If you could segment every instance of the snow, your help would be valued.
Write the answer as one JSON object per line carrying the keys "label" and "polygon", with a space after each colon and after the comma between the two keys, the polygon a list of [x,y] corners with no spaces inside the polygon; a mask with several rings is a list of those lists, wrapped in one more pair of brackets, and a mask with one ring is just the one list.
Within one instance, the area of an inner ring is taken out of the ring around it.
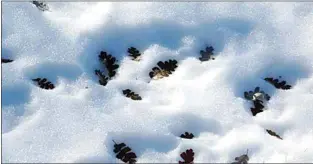
{"label": "snow", "polygon": [[[254,2],[228,3],[214,2],[200,3],[172,2],[48,2],[51,11],[43,12],[28,2],[2,2],[2,57],[13,59],[12,63],[2,63],[2,162],[99,162],[110,163],[123,162],[114,157],[112,140],[125,143],[137,154],[139,163],[156,162],[176,163],[181,159],[179,154],[187,149],[192,148],[195,153],[195,162],[209,163],[220,162],[233,162],[235,158],[249,151],[250,163],[273,162],[312,162],[313,116],[313,3],[305,2],[292,3],[286,2],[258,3]],[[93,70],[99,69],[98,55],[103,49],[119,59],[120,67],[115,78],[104,87],[99,84]],[[244,91],[253,90],[257,85],[271,96],[265,111],[253,117],[250,110],[251,104],[243,96]],[[158,61],[163,61],[176,58],[179,66],[173,74],[160,80],[151,81],[148,74]],[[278,90],[262,79],[279,76],[293,86],[291,90]],[[44,90],[36,86],[30,79],[45,76],[57,86],[52,90]],[[215,59],[201,63],[198,59],[199,51],[210,45],[214,47]],[[127,58],[127,48],[135,46],[142,54],[142,60],[138,63]],[[122,94],[122,89],[131,89],[142,97],[143,101],[133,101]],[[185,131],[191,132],[196,136],[190,140],[178,138]],[[270,129],[278,133],[284,140],[280,140],[266,133],[265,129]]]}

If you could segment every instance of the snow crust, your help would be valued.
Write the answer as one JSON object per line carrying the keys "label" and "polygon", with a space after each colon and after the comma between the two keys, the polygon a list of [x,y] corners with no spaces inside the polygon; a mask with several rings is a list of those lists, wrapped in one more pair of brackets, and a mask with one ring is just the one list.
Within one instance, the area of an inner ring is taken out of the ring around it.
{"label": "snow crust", "polygon": [[[126,143],[137,154],[139,163],[154,162],[175,163],[182,159],[178,155],[191,147],[195,153],[195,162],[233,162],[235,157],[242,155],[249,149],[250,163],[273,162],[313,162],[313,73],[313,3],[304,2],[292,3],[288,2],[258,3],[253,2],[237,3],[229,3],[145,2],[48,2],[51,12],[42,12],[28,2],[2,2],[2,57],[11,58],[15,62],[2,64],[2,162],[88,162],[121,163],[113,152],[113,140]],[[120,67],[116,77],[105,86],[99,85],[94,70],[99,68],[98,55],[103,49],[119,59]],[[267,106],[267,110],[253,117],[250,111],[251,103],[244,99],[243,91],[253,90],[257,85],[272,97]],[[148,74],[158,61],[163,61],[175,58],[178,62],[178,68],[171,76],[157,81],[150,81]],[[290,90],[278,90],[262,79],[269,76],[281,77],[294,87]],[[210,45],[215,48],[215,60],[201,63],[198,59],[199,51]],[[45,76],[57,86],[54,90],[44,90],[36,86],[30,79]],[[142,60],[138,63],[127,58],[127,49],[133,45],[142,52]],[[136,101],[126,98],[121,91],[128,88],[138,93],[144,100]],[[192,132],[196,137],[191,140],[178,138],[185,131]],[[266,133],[265,129],[271,129],[281,135],[282,141]]]}

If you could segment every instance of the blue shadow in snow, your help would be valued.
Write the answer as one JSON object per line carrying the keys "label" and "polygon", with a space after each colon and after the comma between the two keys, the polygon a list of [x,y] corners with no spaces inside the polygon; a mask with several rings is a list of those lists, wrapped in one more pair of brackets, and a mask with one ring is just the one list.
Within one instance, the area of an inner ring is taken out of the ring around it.
{"label": "blue shadow in snow", "polygon": [[60,76],[70,80],[76,80],[82,73],[82,71],[79,66],[71,64],[65,63],[57,63],[48,62],[44,63],[41,63],[27,68],[24,73],[25,73],[26,77],[30,79],[37,78],[46,78],[50,81],[54,83],[56,82],[58,77]]}
{"label": "blue shadow in snow", "polygon": [[[274,86],[264,80],[264,78],[269,77],[277,78],[280,82],[281,81],[285,80],[289,85],[294,86],[299,79],[309,77],[310,73],[309,69],[308,68],[309,66],[304,63],[300,63],[290,60],[286,59],[285,61],[277,60],[268,64],[263,66],[264,69],[262,69],[256,72],[256,73],[249,76],[244,76],[245,79],[233,77],[234,76],[229,76],[229,81],[233,81],[235,94],[238,97],[244,97],[244,92],[247,91],[254,90],[254,88],[258,86],[264,91],[272,97],[277,90]],[[281,76],[281,78],[278,77]]]}
{"label": "blue shadow in snow", "polygon": [[174,121],[171,121],[171,125],[169,127],[170,130],[173,134],[174,135],[178,137],[186,132],[192,133],[197,137],[203,132],[210,132],[215,134],[220,135],[223,133],[223,129],[219,122],[214,119],[210,118],[203,118],[193,114],[187,113],[181,113],[170,117],[169,119]]}
{"label": "blue shadow in snow", "polygon": [[2,58],[14,60],[15,57],[14,56],[12,51],[7,48],[2,47],[1,52],[1,56]]}
{"label": "blue shadow in snow", "polygon": [[2,106],[4,106],[15,105],[15,106],[23,104],[29,101],[30,99],[30,87],[25,84],[21,83],[20,83],[9,86],[3,86],[2,89]]}
{"label": "blue shadow in snow", "polygon": [[[114,56],[120,61],[127,53],[127,49],[132,46],[136,47],[141,52],[145,51],[150,45],[156,44],[174,50],[179,48],[182,44],[182,38],[186,36],[192,36],[196,38],[195,54],[199,54],[199,51],[208,45],[212,45],[215,49],[215,54],[222,50],[229,39],[234,36],[234,32],[246,37],[253,28],[254,24],[248,21],[239,19],[221,19],[213,22],[201,23],[203,24],[186,26],[173,21],[157,20],[151,21],[153,23],[135,26],[128,26],[116,25],[113,23],[108,22],[104,27],[103,25],[101,32],[83,35],[80,39],[84,40],[89,38],[89,41],[78,60],[79,60],[85,72],[89,75],[94,75],[93,70],[101,68],[98,61],[98,56],[101,51],[106,51]],[[96,80],[93,76],[90,78]]]}

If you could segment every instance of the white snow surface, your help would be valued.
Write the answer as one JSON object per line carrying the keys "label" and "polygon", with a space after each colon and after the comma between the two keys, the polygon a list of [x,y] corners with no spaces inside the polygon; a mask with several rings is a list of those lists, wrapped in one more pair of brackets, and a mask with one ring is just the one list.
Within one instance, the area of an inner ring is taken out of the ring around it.
{"label": "white snow surface", "polygon": [[[303,2],[295,3],[287,2],[265,3],[247,2],[243,3],[217,2],[198,3],[175,2],[47,2],[51,11],[42,12],[29,2],[2,2],[2,57],[14,59],[13,63],[2,63],[2,162],[87,162],[122,163],[114,154],[112,140],[119,143],[124,142],[137,154],[139,163],[165,162],[177,163],[181,159],[180,153],[191,147],[195,153],[194,162],[233,162],[235,158],[249,151],[250,163],[273,162],[313,162],[313,3]],[[100,86],[93,70],[102,68],[97,56],[103,49],[119,59],[120,67],[115,77],[105,86]],[[252,103],[243,98],[243,92],[251,90],[258,86],[271,96],[265,111],[253,117],[250,110]],[[148,74],[158,61],[163,61],[176,58],[179,66],[173,74],[160,80],[151,80]],[[262,78],[279,76],[293,87],[289,90],[278,90]],[[57,86],[52,90],[44,90],[35,85],[30,79],[45,76]],[[214,46],[215,60],[200,63],[199,51],[210,45]],[[132,45],[142,52],[141,62],[132,61],[127,55],[127,50]],[[143,101],[133,101],[122,94],[122,89],[130,89],[142,96]],[[186,131],[194,133],[195,138],[190,140],[178,137]],[[271,136],[264,129],[271,129],[281,136],[283,141]]]}

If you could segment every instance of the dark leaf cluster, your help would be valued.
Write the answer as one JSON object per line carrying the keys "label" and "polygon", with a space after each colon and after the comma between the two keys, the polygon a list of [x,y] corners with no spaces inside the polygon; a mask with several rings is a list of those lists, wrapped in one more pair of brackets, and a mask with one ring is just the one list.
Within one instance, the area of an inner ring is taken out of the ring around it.
{"label": "dark leaf cluster", "polygon": [[194,137],[194,135],[192,133],[186,132],[183,134],[182,133],[180,137],[182,138],[189,139],[195,138]]}
{"label": "dark leaf cluster", "polygon": [[95,70],[95,74],[98,76],[99,80],[99,84],[105,86],[111,78],[115,76],[116,75],[116,71],[119,67],[119,65],[115,63],[117,62],[116,58],[104,51],[101,51],[99,56],[99,61],[103,64],[107,71],[107,76],[102,72],[99,70]]}
{"label": "dark leaf cluster", "polygon": [[137,162],[136,161],[137,155],[133,152],[132,151],[130,147],[129,147],[125,145],[127,144],[123,143],[118,144],[113,141],[114,143],[114,150],[113,150],[116,155],[116,159],[117,158],[121,160],[125,163],[133,164]]}
{"label": "dark leaf cluster", "polygon": [[202,61],[207,61],[211,59],[213,60],[216,59],[212,57],[214,49],[211,45],[210,47],[206,47],[205,51],[203,50],[200,51],[201,58],[200,56],[199,60]]}
{"label": "dark leaf cluster", "polygon": [[253,91],[244,92],[244,97],[248,100],[252,101],[254,105],[255,106],[251,108],[252,115],[255,116],[259,113],[263,112],[264,104],[263,106],[264,101],[268,101],[270,100],[270,96],[264,92],[265,91],[260,90],[260,87],[256,87]]}
{"label": "dark leaf cluster", "polygon": [[41,1],[32,1],[32,5],[33,3],[39,10],[44,11],[49,11],[49,8],[47,4]]}
{"label": "dark leaf cluster", "polygon": [[153,70],[149,72],[150,79],[151,78],[156,79],[160,79],[164,77],[167,77],[174,72],[177,67],[178,67],[177,64],[178,62],[175,60],[169,60],[164,62],[160,61],[157,64],[158,67],[155,67],[151,69]]}
{"label": "dark leaf cluster", "polygon": [[287,85],[286,81],[283,81],[279,82],[279,79],[272,78],[270,77],[266,77],[268,78],[263,79],[268,82],[278,89],[281,89],[286,90],[291,89],[291,85]]}
{"label": "dark leaf cluster", "polygon": [[131,60],[138,61],[141,59],[141,53],[139,52],[140,51],[135,48],[135,47],[132,47],[128,48],[128,50],[129,56],[133,59]]}
{"label": "dark leaf cluster", "polygon": [[267,133],[271,135],[272,136],[276,137],[282,140],[283,140],[277,133],[271,130],[267,129],[266,128]]}
{"label": "dark leaf cluster", "polygon": [[179,161],[179,164],[193,164],[194,162],[193,163],[194,159],[194,156],[195,152],[194,154],[193,149],[187,149],[186,151],[180,154],[181,158],[185,161]]}
{"label": "dark leaf cluster", "polygon": [[54,89],[55,87],[52,83],[45,78],[41,79],[42,78],[38,78],[34,79],[31,79],[35,82],[37,82],[38,86],[41,88],[49,90],[50,89]]}
{"label": "dark leaf cluster", "polygon": [[137,94],[129,89],[125,89],[127,90],[123,90],[123,94],[127,97],[132,99],[133,100],[142,100],[142,98],[138,95],[140,94]]}
{"label": "dark leaf cluster", "polygon": [[103,72],[102,72],[99,70],[95,70],[95,74],[98,76],[99,80],[99,84],[105,86],[108,82],[109,78],[104,75]]}
{"label": "dark leaf cluster", "polygon": [[3,63],[9,63],[14,61],[10,59],[6,59],[2,58],[1,61]]}

